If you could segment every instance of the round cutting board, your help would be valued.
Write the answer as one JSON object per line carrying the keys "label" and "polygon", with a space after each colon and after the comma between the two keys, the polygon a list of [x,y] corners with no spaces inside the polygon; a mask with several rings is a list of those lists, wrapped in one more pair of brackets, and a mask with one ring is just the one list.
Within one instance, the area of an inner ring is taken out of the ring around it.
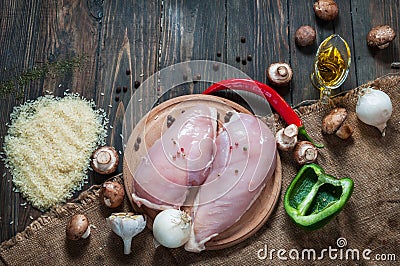
{"label": "round cutting board", "polygon": [[[152,229],[153,220],[159,211],[151,209],[143,205],[139,207],[134,203],[132,198],[133,174],[147,150],[167,129],[168,116],[176,117],[181,113],[190,108],[199,105],[205,105],[216,108],[219,114],[219,123],[223,123],[226,113],[232,110],[243,113],[251,114],[247,109],[231,101],[216,96],[196,94],[197,95],[186,95],[171,99],[155,107],[145,116],[138,123],[133,130],[128,140],[124,155],[123,166],[124,184],[129,200],[136,212],[145,213],[148,217],[148,227]],[[277,166],[273,176],[268,180],[266,185],[260,195],[247,212],[235,224],[206,243],[206,250],[212,250],[225,248],[237,244],[251,236],[265,223],[271,214],[277,202],[281,188],[282,173],[280,159],[277,152]],[[126,158],[129,158],[129,166]]]}

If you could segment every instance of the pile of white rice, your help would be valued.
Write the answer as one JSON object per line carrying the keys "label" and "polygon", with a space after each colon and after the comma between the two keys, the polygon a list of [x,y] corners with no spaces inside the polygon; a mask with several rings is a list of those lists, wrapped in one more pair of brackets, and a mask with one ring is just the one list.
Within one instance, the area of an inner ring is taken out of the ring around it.
{"label": "pile of white rice", "polygon": [[14,108],[11,117],[11,123],[4,140],[5,164],[12,174],[14,185],[33,206],[41,210],[45,210],[72,197],[74,191],[81,189],[86,177],[86,173],[90,165],[90,156],[98,145],[104,145],[107,134],[105,127],[108,122],[102,110],[95,110],[94,102],[83,99],[76,94],[67,94],[63,97],[43,96],[34,101],[29,101],[22,105]]}

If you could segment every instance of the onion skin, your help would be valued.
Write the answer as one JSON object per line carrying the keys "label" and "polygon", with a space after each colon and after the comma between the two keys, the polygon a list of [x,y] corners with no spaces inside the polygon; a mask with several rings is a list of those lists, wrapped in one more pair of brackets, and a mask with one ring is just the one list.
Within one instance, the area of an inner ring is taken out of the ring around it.
{"label": "onion skin", "polygon": [[184,245],[189,239],[191,226],[190,221],[190,217],[184,212],[179,210],[173,209],[168,209],[159,213],[156,217],[153,224],[153,233],[155,240],[159,242],[163,246],[169,248],[176,248]]}
{"label": "onion skin", "polygon": [[392,113],[392,104],[390,98],[387,94],[382,91],[369,88],[361,89],[356,107],[357,117],[364,123],[378,128],[381,132],[384,137],[387,124],[387,122],[390,118]]}

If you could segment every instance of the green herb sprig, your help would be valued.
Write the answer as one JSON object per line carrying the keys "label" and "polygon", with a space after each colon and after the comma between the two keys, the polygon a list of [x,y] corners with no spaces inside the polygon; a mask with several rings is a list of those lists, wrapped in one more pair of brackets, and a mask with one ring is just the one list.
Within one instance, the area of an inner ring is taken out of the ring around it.
{"label": "green herb sprig", "polygon": [[31,82],[42,78],[49,77],[53,78],[62,76],[76,69],[81,69],[88,56],[84,55],[79,55],[68,59],[62,59],[50,62],[46,62],[42,64],[35,66],[30,69],[23,71],[21,74],[13,76],[11,79],[0,82],[0,97],[6,96],[11,93],[16,93],[17,98],[21,97],[23,96],[24,88],[27,85]]}

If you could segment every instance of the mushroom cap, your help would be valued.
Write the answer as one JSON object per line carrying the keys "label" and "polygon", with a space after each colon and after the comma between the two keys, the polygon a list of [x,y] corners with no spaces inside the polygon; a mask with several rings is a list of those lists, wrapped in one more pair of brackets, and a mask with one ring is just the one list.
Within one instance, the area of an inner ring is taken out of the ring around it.
{"label": "mushroom cap", "polygon": [[379,26],[373,27],[369,32],[366,39],[367,39],[367,44],[372,47],[377,47],[381,49],[386,48],[390,43],[390,42],[394,40],[396,36],[396,33],[390,26],[386,25],[381,25]]}
{"label": "mushroom cap", "polygon": [[293,74],[291,67],[286,63],[279,62],[277,63],[273,63],[268,67],[267,72],[267,77],[271,85],[279,87],[280,86],[284,86],[288,85],[292,78]]}
{"label": "mushroom cap", "polygon": [[332,134],[336,132],[342,124],[346,118],[347,116],[347,112],[345,108],[335,108],[327,115],[323,118],[322,123],[322,132],[328,134]]}
{"label": "mushroom cap", "polygon": [[102,185],[100,192],[100,198],[103,204],[110,208],[115,208],[121,205],[124,199],[125,192],[123,186],[117,182],[109,181],[105,181]]}
{"label": "mushroom cap", "polygon": [[71,218],[67,225],[66,230],[66,235],[68,239],[73,240],[77,240],[81,238],[86,232],[88,229],[89,225],[89,221],[87,217],[85,215],[81,214],[76,214],[71,217]]}
{"label": "mushroom cap", "polygon": [[313,8],[316,15],[318,17],[323,20],[328,21],[334,20],[338,15],[339,12],[338,7],[335,1],[333,0],[318,0],[318,1],[314,3]]}
{"label": "mushroom cap", "polygon": [[109,146],[103,146],[94,151],[92,155],[91,165],[94,171],[100,174],[110,174],[116,171],[118,167],[119,161],[119,157],[117,152],[113,147]]}
{"label": "mushroom cap", "polygon": [[302,46],[303,47],[311,45],[315,42],[316,36],[316,32],[314,28],[308,25],[303,25],[296,30],[295,35],[295,42],[298,46]]}

